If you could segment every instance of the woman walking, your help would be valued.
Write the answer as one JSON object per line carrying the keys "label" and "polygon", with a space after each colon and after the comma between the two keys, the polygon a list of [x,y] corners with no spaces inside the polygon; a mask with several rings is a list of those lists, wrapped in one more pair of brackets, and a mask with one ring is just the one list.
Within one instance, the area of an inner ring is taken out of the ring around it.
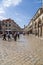
{"label": "woman walking", "polygon": [[16,42],[17,38],[17,33],[15,31],[14,35],[14,39]]}
{"label": "woman walking", "polygon": [[11,39],[10,34],[9,32],[8,34],[8,40],[10,40]]}

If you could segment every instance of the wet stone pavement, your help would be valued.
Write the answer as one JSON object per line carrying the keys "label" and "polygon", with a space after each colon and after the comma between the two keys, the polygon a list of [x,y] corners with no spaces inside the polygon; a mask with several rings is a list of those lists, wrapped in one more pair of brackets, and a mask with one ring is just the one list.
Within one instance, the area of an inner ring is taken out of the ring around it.
{"label": "wet stone pavement", "polygon": [[43,40],[39,40],[39,39],[31,35],[27,36],[20,35],[20,39],[17,39],[16,43],[12,38],[10,41],[6,40],[8,41],[3,41],[1,37],[0,40],[0,65],[43,65]]}

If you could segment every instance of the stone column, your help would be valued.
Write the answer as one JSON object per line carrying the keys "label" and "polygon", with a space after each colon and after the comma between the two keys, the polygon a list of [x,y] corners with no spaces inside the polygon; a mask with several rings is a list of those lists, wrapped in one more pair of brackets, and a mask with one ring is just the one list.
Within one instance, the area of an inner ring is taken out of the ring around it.
{"label": "stone column", "polygon": [[37,23],[35,21],[35,35],[37,35],[37,27],[36,29]]}
{"label": "stone column", "polygon": [[38,38],[39,36],[39,21],[38,23]]}
{"label": "stone column", "polygon": [[40,27],[41,32],[40,30],[40,36],[42,36],[42,24]]}

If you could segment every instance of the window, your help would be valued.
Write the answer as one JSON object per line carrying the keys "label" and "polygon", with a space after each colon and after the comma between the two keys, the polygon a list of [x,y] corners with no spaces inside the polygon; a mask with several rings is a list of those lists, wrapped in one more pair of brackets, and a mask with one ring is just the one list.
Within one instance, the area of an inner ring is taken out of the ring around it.
{"label": "window", "polygon": [[11,26],[11,24],[8,25]]}
{"label": "window", "polygon": [[7,28],[7,23],[6,26]]}

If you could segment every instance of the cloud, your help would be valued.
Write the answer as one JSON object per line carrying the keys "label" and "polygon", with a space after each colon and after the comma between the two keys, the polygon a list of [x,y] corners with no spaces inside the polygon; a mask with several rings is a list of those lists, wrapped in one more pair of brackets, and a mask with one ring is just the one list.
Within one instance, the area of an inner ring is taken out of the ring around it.
{"label": "cloud", "polygon": [[5,12],[3,8],[1,6],[0,8],[0,14],[4,14]]}
{"label": "cloud", "polygon": [[5,10],[6,8],[11,6],[15,6],[20,5],[18,4],[22,2],[22,0],[2,0],[2,2],[0,4],[0,13],[5,13]]}
{"label": "cloud", "polygon": [[15,6],[14,7],[18,5],[20,5],[18,4],[22,2],[22,0],[2,0],[0,4],[0,19],[6,18],[2,16],[5,15],[6,15],[6,9],[11,6]]}
{"label": "cloud", "polygon": [[21,4],[22,0],[3,0],[3,2],[2,2],[4,7],[16,6],[19,5],[20,2]]}
{"label": "cloud", "polygon": [[4,19],[8,19],[6,17],[2,16],[0,16],[0,20]]}
{"label": "cloud", "polygon": [[14,6],[19,5],[20,2],[22,2],[22,0],[13,0],[12,3]]}

